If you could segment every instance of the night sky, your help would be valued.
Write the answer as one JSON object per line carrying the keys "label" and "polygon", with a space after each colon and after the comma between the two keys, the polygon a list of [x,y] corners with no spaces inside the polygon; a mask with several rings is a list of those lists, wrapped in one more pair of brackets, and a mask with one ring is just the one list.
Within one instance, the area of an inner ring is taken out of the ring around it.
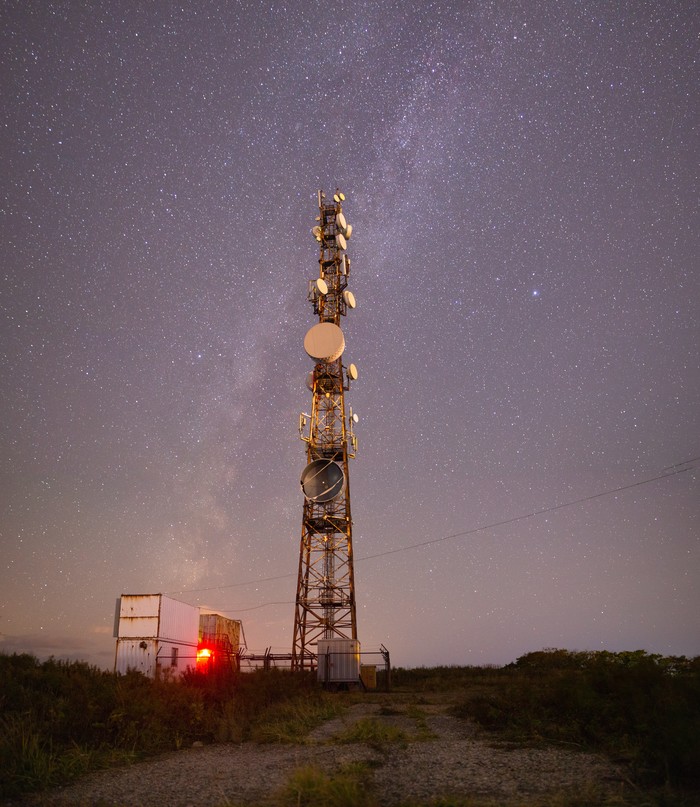
{"label": "night sky", "polygon": [[345,399],[360,416],[358,457],[350,464],[359,637],[366,651],[385,643],[397,666],[504,663],[543,647],[700,655],[700,300],[697,163],[697,6],[691,0],[596,2],[582,0],[295,2],[62,2],[11,0],[0,8],[2,84],[0,427],[0,650],[84,659],[108,668],[114,663],[113,604],[121,593],[164,593],[241,618],[251,651],[290,652],[302,511],[299,477],[306,460],[297,417],[310,406],[303,337],[316,320],[306,299],[307,282],[318,275],[318,247],[312,236],[318,189],[345,191],[356,308],[344,321],[345,355],[361,374]]}

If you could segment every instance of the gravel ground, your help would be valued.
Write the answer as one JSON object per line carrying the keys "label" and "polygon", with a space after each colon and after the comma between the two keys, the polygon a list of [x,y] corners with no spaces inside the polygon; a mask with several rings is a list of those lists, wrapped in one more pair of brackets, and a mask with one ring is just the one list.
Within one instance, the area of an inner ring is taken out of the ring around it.
{"label": "gravel ground", "polygon": [[[388,806],[426,801],[437,796],[472,796],[478,802],[503,805],[525,805],[549,793],[565,791],[580,794],[594,788],[619,792],[624,776],[606,760],[595,755],[552,748],[509,748],[497,745],[468,722],[446,715],[443,706],[429,705],[407,710],[403,707],[387,709],[377,703],[363,702],[350,707],[344,717],[325,723],[311,734],[306,745],[225,744],[183,750],[134,765],[90,774],[69,787],[32,797],[26,804],[44,807],[88,805],[143,807],[204,807],[275,804],[275,795],[295,769],[311,765],[331,773],[351,763],[370,763],[373,789],[379,803]],[[408,742],[387,744],[377,749],[361,743],[338,743],[332,738],[367,716],[402,730],[412,739]]]}

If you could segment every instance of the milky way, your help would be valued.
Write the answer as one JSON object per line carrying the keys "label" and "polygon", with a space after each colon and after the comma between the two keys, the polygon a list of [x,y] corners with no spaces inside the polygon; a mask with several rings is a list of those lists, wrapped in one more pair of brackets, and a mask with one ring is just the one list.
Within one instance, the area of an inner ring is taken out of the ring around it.
{"label": "milky way", "polygon": [[327,3],[185,2],[180,4],[117,2],[7,2],[0,13],[3,94],[1,235],[2,252],[0,649],[84,658],[109,668],[113,661],[113,602],[120,593],[164,592],[241,617],[251,650],[290,651],[302,507],[299,479],[306,454],[297,434],[298,414],[309,407],[303,335],[314,322],[305,289],[318,270],[313,227],[317,189],[343,188],[354,233],[349,246],[357,308],[345,321],[346,359],[361,372],[347,399],[360,416],[358,456],[351,467],[359,635],[365,649],[387,644],[397,665],[504,663],[542,646],[700,654],[700,490],[700,282],[698,274],[696,6],[690,2],[359,2],[349,10]]}

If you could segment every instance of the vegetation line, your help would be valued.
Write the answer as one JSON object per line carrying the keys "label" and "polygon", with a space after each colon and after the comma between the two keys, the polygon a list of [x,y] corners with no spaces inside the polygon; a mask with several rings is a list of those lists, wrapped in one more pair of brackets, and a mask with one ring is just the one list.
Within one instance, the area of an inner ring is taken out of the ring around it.
{"label": "vegetation line", "polygon": [[[312,728],[345,710],[349,696],[324,692],[312,674],[275,670],[221,675],[189,672],[178,679],[151,680],[136,672],[118,676],[80,662],[39,661],[31,655],[0,655],[0,800],[66,783],[94,769],[137,761],[149,755],[205,742],[304,743]],[[504,668],[457,667],[394,669],[391,676],[405,712],[419,722],[425,717],[418,705],[437,698],[453,716],[475,722],[500,741],[541,745],[564,744],[610,756],[644,796],[646,807],[692,804],[700,787],[700,658],[665,657],[640,651],[618,653],[548,650],[530,653]],[[408,743],[433,740],[427,729],[410,735],[378,718],[361,720],[335,738],[336,742],[359,743],[390,753]],[[289,786],[288,797],[310,790],[324,795],[338,787],[349,794],[345,806],[360,805],[355,796],[362,790],[366,772],[352,771],[330,782],[309,771]],[[383,705],[377,715],[398,713],[389,696],[378,695]],[[615,804],[634,804],[626,799]]]}

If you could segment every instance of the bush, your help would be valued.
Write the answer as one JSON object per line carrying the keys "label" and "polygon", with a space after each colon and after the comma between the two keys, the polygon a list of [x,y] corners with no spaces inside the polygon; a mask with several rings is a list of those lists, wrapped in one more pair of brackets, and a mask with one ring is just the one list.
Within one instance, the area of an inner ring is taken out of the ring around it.
{"label": "bush", "polygon": [[502,686],[464,700],[455,713],[474,718],[485,728],[507,732],[512,737],[560,741],[606,752],[629,762],[638,778],[643,782],[697,785],[700,768],[700,677],[696,664],[682,659],[667,660],[638,651],[631,653],[576,653],[555,650],[529,654],[516,662]]}

